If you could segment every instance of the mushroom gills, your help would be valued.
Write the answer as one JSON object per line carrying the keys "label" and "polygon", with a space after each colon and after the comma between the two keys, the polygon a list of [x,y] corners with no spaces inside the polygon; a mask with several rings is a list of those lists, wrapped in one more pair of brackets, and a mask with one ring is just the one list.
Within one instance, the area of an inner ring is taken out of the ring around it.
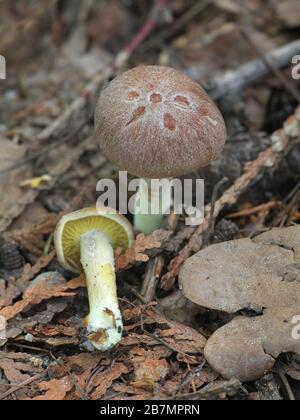
{"label": "mushroom gills", "polygon": [[106,216],[89,216],[78,219],[67,221],[64,227],[62,240],[64,244],[64,257],[75,272],[81,272],[82,268],[80,264],[80,243],[79,239],[87,232],[94,231],[103,232],[110,241],[113,247],[118,247],[125,249],[129,246],[126,232],[122,226],[113,220],[109,220]]}

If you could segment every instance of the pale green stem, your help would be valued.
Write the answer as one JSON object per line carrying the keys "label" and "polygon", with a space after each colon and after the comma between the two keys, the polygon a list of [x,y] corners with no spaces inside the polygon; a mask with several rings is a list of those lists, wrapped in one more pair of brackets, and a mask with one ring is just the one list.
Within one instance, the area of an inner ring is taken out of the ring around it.
{"label": "pale green stem", "polygon": [[[135,207],[134,224],[135,229],[146,234],[150,234],[157,229],[161,228],[163,225],[165,213],[169,211],[172,203],[171,196],[170,180],[166,179],[156,180],[145,179],[141,178],[140,183],[139,190],[136,197]],[[165,186],[162,185],[165,181]]]}

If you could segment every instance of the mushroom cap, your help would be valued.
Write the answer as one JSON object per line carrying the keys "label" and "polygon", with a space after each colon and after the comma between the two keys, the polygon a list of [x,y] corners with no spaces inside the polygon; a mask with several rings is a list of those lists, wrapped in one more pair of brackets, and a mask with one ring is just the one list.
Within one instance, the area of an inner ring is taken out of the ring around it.
{"label": "mushroom cap", "polygon": [[172,68],[156,66],[142,66],[130,70],[117,77],[102,91],[96,108],[95,119],[96,134],[103,152],[110,160],[120,168],[136,176],[150,178],[166,178],[184,175],[208,164],[220,154],[224,146],[226,138],[226,128],[222,115],[216,106],[199,84],[181,72]]}
{"label": "mushroom cap", "polygon": [[61,265],[68,270],[78,273],[83,271],[80,260],[80,240],[81,236],[89,231],[98,230],[105,234],[110,241],[114,249],[118,248],[127,249],[132,243],[134,239],[134,235],[132,227],[129,221],[123,216],[116,212],[116,210],[105,207],[100,208],[85,208],[66,215],[62,217],[57,226],[54,235],[54,241],[58,259]]}
{"label": "mushroom cap", "polygon": [[273,367],[276,359],[282,353],[294,353],[300,355],[300,340],[293,337],[293,330],[296,325],[293,321],[295,316],[300,313],[300,304],[284,307],[276,307],[265,310],[262,316],[253,317],[249,318],[240,316],[219,329],[211,336],[207,342],[204,353],[206,359],[211,366],[226,379],[236,378],[244,382],[252,381],[260,378]]}
{"label": "mushroom cap", "polygon": [[300,266],[299,261],[300,225],[280,229],[273,229],[252,239],[246,238],[212,245],[202,250],[186,260],[179,273],[179,283],[184,296],[196,304],[208,308],[233,313],[237,312],[243,309],[252,309],[259,312],[264,308],[300,304]]}

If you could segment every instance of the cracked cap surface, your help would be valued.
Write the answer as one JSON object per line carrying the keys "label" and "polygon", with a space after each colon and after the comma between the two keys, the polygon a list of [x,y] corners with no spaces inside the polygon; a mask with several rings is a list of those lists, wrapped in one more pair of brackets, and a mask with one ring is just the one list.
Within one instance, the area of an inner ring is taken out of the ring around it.
{"label": "cracked cap surface", "polygon": [[184,175],[208,164],[220,154],[224,146],[226,138],[226,129],[223,117],[216,106],[199,84],[181,72],[172,68],[156,66],[142,66],[130,70],[117,77],[102,92],[97,105],[95,116],[95,124],[96,134],[102,150],[107,157],[121,169],[126,170],[133,175],[150,178],[164,178]]}

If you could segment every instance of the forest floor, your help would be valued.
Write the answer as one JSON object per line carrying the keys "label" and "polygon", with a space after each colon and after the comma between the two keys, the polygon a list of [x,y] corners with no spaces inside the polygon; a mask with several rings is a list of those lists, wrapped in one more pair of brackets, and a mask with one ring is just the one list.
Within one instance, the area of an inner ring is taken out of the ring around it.
{"label": "forest floor", "polygon": [[[66,400],[187,399],[216,399],[261,400],[300,399],[300,346],[286,353],[284,342],[273,357],[272,370],[252,381],[244,381],[240,378],[224,379],[204,358],[204,346],[211,335],[238,315],[249,318],[257,315],[252,307],[231,313],[197,305],[187,300],[178,287],[178,272],[189,257],[209,245],[255,236],[272,228],[296,227],[300,220],[300,79],[299,61],[292,61],[293,57],[300,54],[300,9],[298,0],[246,0],[242,1],[224,0],[113,0],[88,0],[13,1],[3,0],[0,6],[0,52],[7,60],[6,80],[0,82],[0,399]],[[96,182],[103,178],[118,179],[118,170],[101,153],[94,135],[94,107],[100,91],[107,82],[123,71],[142,64],[154,64],[178,68],[200,83],[219,106],[228,127],[228,140],[222,156],[210,166],[192,175],[193,179],[205,178],[206,214],[202,226],[185,226],[183,217],[169,216],[164,228],[149,236],[138,235],[134,246],[124,255],[116,255],[116,267],[118,271],[118,294],[124,322],[124,337],[117,347],[105,353],[87,351],[82,320],[89,310],[84,276],[76,277],[62,268],[57,261],[52,238],[57,221],[66,213],[95,204],[97,199]],[[300,261],[295,260],[298,278]]]}

